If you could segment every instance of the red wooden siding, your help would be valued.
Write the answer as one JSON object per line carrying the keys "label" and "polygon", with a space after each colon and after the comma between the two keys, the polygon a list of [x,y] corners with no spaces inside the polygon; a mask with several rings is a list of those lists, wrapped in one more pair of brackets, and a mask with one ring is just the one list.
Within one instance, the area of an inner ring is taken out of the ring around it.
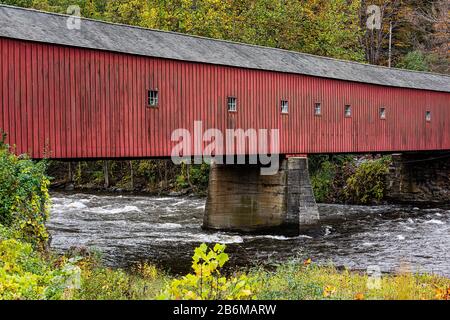
{"label": "red wooden siding", "polygon": [[[16,146],[18,154],[26,152],[37,158],[48,156],[55,158],[91,158],[158,157],[170,156],[174,144],[170,141],[172,130],[185,127],[193,132],[194,120],[203,120],[204,128],[217,128],[224,131],[228,128],[279,128],[281,132],[281,153],[287,154],[431,150],[450,150],[450,93],[388,87],[266,71],[184,62],[36,43],[0,38],[0,126],[8,135],[8,142]],[[159,106],[156,110],[147,107],[147,89],[159,89]],[[227,113],[227,96],[237,96],[237,113]],[[281,99],[289,100],[289,115],[281,115],[280,104]],[[314,116],[314,106],[316,102],[322,103],[322,117]],[[344,118],[344,107],[347,103],[352,106],[352,118]],[[386,121],[379,118],[380,107],[386,107]],[[432,122],[425,122],[426,110],[432,111]]]}

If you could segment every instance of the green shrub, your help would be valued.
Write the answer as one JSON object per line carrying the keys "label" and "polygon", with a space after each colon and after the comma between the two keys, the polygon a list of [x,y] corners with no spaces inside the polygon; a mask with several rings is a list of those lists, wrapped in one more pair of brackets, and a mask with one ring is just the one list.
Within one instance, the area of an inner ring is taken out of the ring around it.
{"label": "green shrub", "polygon": [[58,268],[53,267],[34,250],[31,244],[14,239],[6,239],[0,241],[0,300],[30,300],[53,299],[61,299],[72,289],[76,288],[74,284],[81,271],[74,265],[70,261]]}
{"label": "green shrub", "polygon": [[46,161],[34,162],[25,155],[17,156],[11,152],[9,146],[2,140],[0,143],[0,223],[16,231],[17,237],[22,238],[37,246],[44,247],[48,239],[48,234],[44,224],[48,218],[49,214],[50,199],[48,191],[49,180],[45,173],[46,169]]}
{"label": "green shrub", "polygon": [[344,192],[348,201],[359,204],[369,204],[372,202],[378,202],[382,200],[384,196],[386,187],[385,184],[386,175],[389,171],[389,166],[391,161],[391,157],[385,157],[375,160],[366,160],[357,167],[355,173],[347,179],[346,187]]}
{"label": "green shrub", "polygon": [[311,169],[311,182],[317,202],[365,204],[376,203],[380,201],[384,198],[386,185],[385,184],[386,175],[388,172],[390,161],[390,156],[375,160],[365,158],[359,166],[353,156],[339,156],[333,157],[315,156],[313,160],[313,165],[314,169]]}
{"label": "green shrub", "polygon": [[163,292],[158,299],[193,300],[227,300],[250,299],[254,297],[254,283],[253,279],[248,278],[246,274],[242,274],[237,277],[231,277],[229,278],[222,276],[220,270],[229,259],[228,255],[224,252],[226,247],[225,245],[216,244],[213,249],[208,249],[207,244],[203,244],[195,249],[192,267],[195,274],[189,274],[168,284]]}
{"label": "green shrub", "polygon": [[208,164],[204,163],[200,165],[194,165],[190,166],[190,178],[192,183],[196,188],[198,190],[205,190],[208,188],[210,167]]}
{"label": "green shrub", "polygon": [[311,182],[315,197],[317,202],[324,202],[328,201],[331,191],[333,183],[334,178],[337,170],[336,165],[328,161],[322,162],[320,167],[311,177]]}
{"label": "green shrub", "polygon": [[430,71],[430,65],[434,58],[432,55],[428,55],[418,50],[409,52],[404,56],[400,60],[395,67],[406,69],[420,71]]}

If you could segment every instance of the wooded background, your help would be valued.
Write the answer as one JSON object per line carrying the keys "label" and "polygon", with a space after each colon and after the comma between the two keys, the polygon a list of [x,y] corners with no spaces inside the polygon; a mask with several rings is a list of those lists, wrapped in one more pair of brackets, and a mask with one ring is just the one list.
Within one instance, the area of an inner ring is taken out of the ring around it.
{"label": "wooded background", "polygon": [[[393,27],[392,66],[414,70],[450,73],[450,65],[449,0],[427,1],[423,0],[232,0],[42,0],[0,0],[0,3],[44,10],[66,14],[69,5],[79,5],[83,17],[204,36],[292,50],[325,56],[388,66],[389,28],[391,22]],[[369,5],[378,5],[381,10],[381,29],[368,30],[366,23],[371,14],[366,12]]]}

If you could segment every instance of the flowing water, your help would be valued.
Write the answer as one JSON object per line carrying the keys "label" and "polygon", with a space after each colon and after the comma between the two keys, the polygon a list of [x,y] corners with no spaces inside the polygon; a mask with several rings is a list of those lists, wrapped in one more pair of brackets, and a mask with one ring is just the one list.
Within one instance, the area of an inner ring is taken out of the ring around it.
{"label": "flowing water", "polygon": [[345,266],[352,269],[363,270],[370,266],[378,266],[383,272],[396,272],[400,267],[419,272],[432,272],[450,277],[450,206],[420,209],[412,206],[367,206],[320,205],[321,223],[313,232],[296,237],[289,237],[269,235],[247,235],[232,233],[206,231],[201,229],[205,199],[193,197],[156,197],[144,196],[54,193],[51,218],[48,224],[52,237],[52,248],[62,252],[74,247],[83,247],[97,250],[101,253],[105,264],[115,267],[128,267],[137,262],[148,261],[175,272],[189,271],[193,249],[201,243],[225,243],[230,254],[232,266],[250,266],[262,264],[272,264],[311,257],[314,261],[323,264],[332,263],[337,266]]}

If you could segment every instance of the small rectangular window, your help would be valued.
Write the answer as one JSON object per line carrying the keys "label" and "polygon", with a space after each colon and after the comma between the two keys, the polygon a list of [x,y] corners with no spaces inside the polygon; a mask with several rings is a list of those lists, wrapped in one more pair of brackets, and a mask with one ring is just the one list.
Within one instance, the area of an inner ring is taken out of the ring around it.
{"label": "small rectangular window", "polygon": [[288,101],[286,100],[282,100],[281,103],[281,111],[283,114],[287,114],[289,111]]}
{"label": "small rectangular window", "polygon": [[151,107],[157,107],[158,105],[158,91],[156,90],[148,90],[148,106]]}
{"label": "small rectangular window", "polygon": [[315,103],[315,107],[314,112],[315,116],[320,116],[322,114],[321,111],[321,103]]}
{"label": "small rectangular window", "polygon": [[237,99],[234,97],[228,97],[227,101],[228,105],[228,111],[231,112],[236,112],[237,110]]}
{"label": "small rectangular window", "polygon": [[386,110],[383,106],[381,109],[380,107],[380,119],[386,119]]}
{"label": "small rectangular window", "polygon": [[351,117],[352,114],[351,107],[350,105],[346,105],[345,108],[345,117]]}
{"label": "small rectangular window", "polygon": [[430,122],[432,117],[431,112],[432,111],[426,111],[426,121],[429,122]]}

